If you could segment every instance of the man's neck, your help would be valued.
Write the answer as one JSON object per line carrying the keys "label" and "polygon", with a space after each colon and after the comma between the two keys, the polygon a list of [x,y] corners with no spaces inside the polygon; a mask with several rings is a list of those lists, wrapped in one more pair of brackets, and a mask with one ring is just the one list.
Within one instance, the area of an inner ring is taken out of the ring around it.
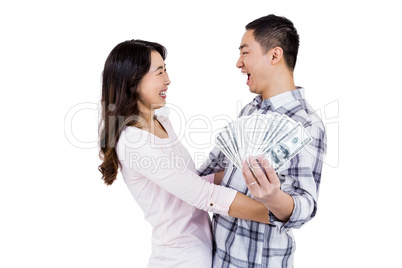
{"label": "man's neck", "polygon": [[289,74],[287,74],[280,77],[276,77],[278,78],[270,83],[270,84],[262,93],[263,100],[267,99],[282,93],[296,89],[296,87],[294,81],[293,76]]}

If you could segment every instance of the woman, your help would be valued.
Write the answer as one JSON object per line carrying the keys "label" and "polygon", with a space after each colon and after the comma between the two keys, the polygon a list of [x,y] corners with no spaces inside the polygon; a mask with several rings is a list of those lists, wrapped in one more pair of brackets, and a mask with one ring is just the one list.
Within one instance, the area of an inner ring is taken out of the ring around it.
{"label": "woman", "polygon": [[166,49],[159,44],[140,40],[132,40],[120,43],[111,52],[106,60],[103,73],[102,94],[102,117],[100,155],[103,161],[99,168],[107,185],[111,185],[115,179],[119,168],[128,187],[136,201],[143,210],[145,218],[152,226],[152,253],[148,267],[211,267],[212,259],[212,242],[210,220],[207,211],[225,215],[268,223],[268,210],[260,203],[231,189],[213,184],[214,180],[218,182],[224,174],[213,174],[202,178],[197,175],[194,165],[188,152],[178,140],[168,119],[162,116],[154,117],[154,110],[163,107],[166,103],[166,92],[170,83],[164,62],[166,55]]}

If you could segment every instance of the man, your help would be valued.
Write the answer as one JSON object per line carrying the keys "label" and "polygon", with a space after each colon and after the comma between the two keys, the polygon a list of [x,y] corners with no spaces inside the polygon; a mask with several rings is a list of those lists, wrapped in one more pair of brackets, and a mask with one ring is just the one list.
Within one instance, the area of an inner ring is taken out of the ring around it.
{"label": "man", "polygon": [[[214,248],[214,267],[293,267],[295,244],[291,229],[300,227],[315,216],[317,208],[317,201],[324,156],[326,152],[326,138],[324,126],[304,97],[304,88],[294,86],[293,72],[296,62],[299,44],[299,36],[292,22],[285,18],[273,15],[269,15],[258,19],[248,24],[240,44],[240,56],[236,65],[242,73],[247,74],[247,82],[250,92],[258,94],[253,100],[240,111],[239,117],[257,113],[269,113],[274,112],[285,114],[295,121],[302,123],[312,138],[312,142],[287,163],[276,173],[266,162],[263,158],[258,157],[265,170],[260,169],[256,161],[251,161],[256,176],[251,173],[247,164],[243,164],[243,170],[239,170],[233,164],[226,165],[224,175],[221,184],[239,191],[260,201],[268,208],[270,216],[270,225],[213,214]],[[223,170],[222,165],[226,160],[223,154],[216,147],[210,154],[210,158],[199,170],[200,176]]]}

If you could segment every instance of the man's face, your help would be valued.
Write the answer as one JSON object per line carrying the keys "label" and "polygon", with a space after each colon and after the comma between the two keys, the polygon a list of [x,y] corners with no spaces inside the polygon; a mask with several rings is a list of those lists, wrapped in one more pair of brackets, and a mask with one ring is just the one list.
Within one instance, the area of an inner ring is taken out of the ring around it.
{"label": "man's face", "polygon": [[271,64],[269,59],[270,55],[270,51],[264,54],[262,49],[259,43],[255,39],[253,35],[253,30],[247,30],[244,34],[239,48],[240,50],[240,55],[236,65],[241,71],[243,73],[248,75],[247,83],[250,91],[257,94],[261,94],[268,86],[270,70]]}

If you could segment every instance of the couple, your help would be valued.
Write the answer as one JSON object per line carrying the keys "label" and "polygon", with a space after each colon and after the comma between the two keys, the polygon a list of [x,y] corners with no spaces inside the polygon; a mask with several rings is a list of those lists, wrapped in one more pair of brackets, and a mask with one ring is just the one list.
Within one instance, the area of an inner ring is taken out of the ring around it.
{"label": "couple", "polygon": [[[299,35],[290,20],[270,14],[248,24],[240,44],[240,56],[235,66],[248,75],[247,83],[249,90],[258,95],[240,111],[239,117],[257,113],[275,112],[285,114],[296,121],[301,122],[314,140],[277,173],[261,156],[250,159],[254,170],[254,175],[245,162],[241,171],[232,165],[222,166],[227,160],[217,148],[211,151],[209,159],[197,172],[193,163],[186,167],[177,163],[154,167],[151,163],[162,163],[161,159],[178,159],[191,160],[189,153],[179,141],[168,118],[154,115],[154,110],[164,106],[167,88],[170,83],[164,62],[166,55],[166,49],[159,44],[140,40],[133,40],[120,43],[109,54],[104,66],[102,89],[102,117],[100,155],[103,161],[99,168],[105,183],[110,186],[116,178],[119,168],[132,195],[143,211],[146,219],[152,226],[152,252],[148,267],[244,267],[293,267],[295,244],[291,229],[300,227],[316,215],[318,193],[324,156],[326,151],[326,138],[323,124],[304,98],[304,89],[295,86],[293,78],[299,43]],[[212,233],[210,219],[207,212],[213,212]],[[141,166],[138,161],[146,164]]]}

